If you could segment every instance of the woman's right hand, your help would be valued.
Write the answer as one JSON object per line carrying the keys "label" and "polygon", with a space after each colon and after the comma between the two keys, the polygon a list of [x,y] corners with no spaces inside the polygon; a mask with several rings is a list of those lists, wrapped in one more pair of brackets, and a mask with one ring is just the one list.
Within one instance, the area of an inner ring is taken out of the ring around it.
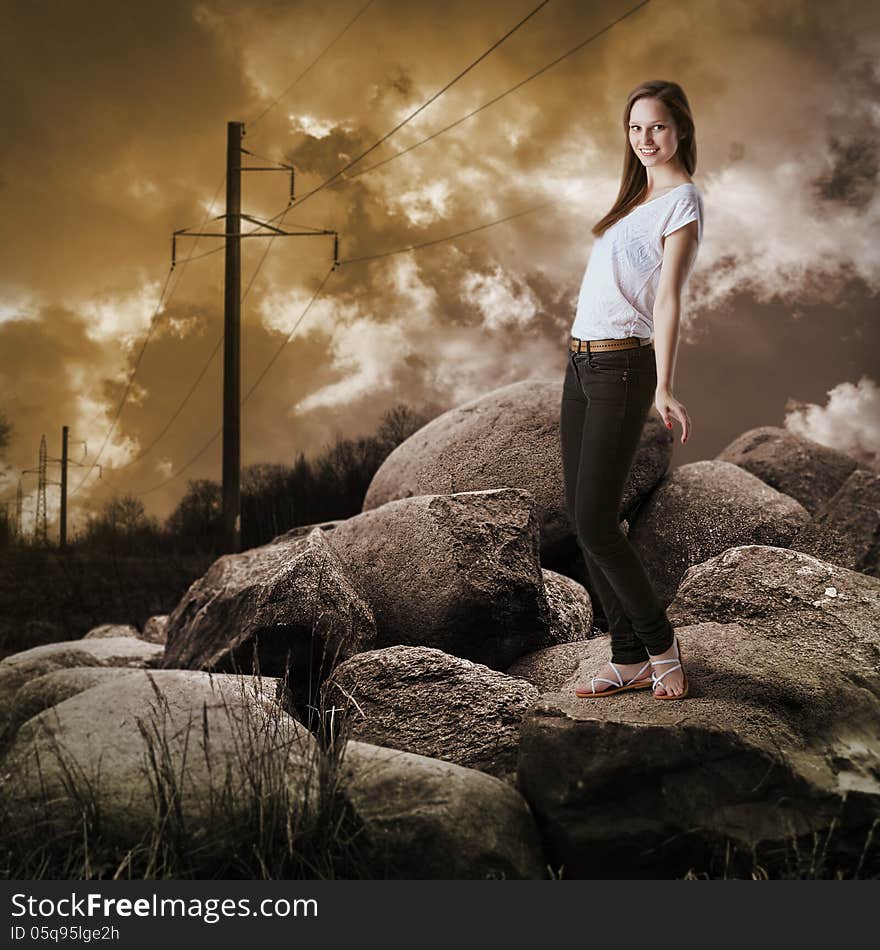
{"label": "woman's right hand", "polygon": [[682,435],[681,439],[682,445],[686,442],[691,430],[691,423],[686,407],[667,390],[657,388],[655,395],[655,405],[664,423],[668,428],[672,428],[672,422],[673,418],[678,420],[682,427]]}

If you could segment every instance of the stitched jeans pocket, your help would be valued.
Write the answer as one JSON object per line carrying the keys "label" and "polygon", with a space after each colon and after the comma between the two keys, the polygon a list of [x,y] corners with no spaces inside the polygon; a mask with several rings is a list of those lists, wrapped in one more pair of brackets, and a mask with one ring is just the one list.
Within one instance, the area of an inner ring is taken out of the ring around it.
{"label": "stitched jeans pocket", "polygon": [[580,361],[578,365],[582,372],[582,376],[587,379],[594,378],[613,380],[624,382],[632,369],[629,352],[625,350],[612,351],[586,354],[576,357]]}

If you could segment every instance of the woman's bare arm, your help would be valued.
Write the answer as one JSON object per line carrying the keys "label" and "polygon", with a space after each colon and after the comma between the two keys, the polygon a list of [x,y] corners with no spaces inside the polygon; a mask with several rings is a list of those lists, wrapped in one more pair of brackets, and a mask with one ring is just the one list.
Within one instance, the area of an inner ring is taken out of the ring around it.
{"label": "woman's bare arm", "polygon": [[679,325],[682,293],[684,284],[698,249],[698,221],[692,221],[668,235],[663,241],[663,258],[657,294],[653,313],[654,325],[654,342],[657,370],[657,388],[656,401],[657,407],[667,426],[671,427],[670,415],[678,418],[683,430],[681,442],[686,442],[691,426],[686,409],[672,394],[676,354],[679,335]]}

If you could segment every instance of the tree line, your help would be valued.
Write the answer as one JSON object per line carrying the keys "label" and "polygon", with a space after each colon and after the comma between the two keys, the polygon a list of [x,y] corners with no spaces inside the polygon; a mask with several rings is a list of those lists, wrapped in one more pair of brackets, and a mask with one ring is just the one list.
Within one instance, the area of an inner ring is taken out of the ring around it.
{"label": "tree line", "polygon": [[[376,471],[394,448],[429,421],[437,412],[436,406],[415,411],[400,403],[385,413],[374,434],[353,439],[341,439],[311,460],[301,452],[291,464],[255,464],[241,469],[241,546],[244,550],[264,543],[294,527],[350,517],[360,512],[365,494]],[[109,499],[100,510],[89,515],[84,529],[67,542],[70,548],[119,554],[144,555],[173,552],[203,554],[222,550],[222,488],[220,482],[207,479],[189,480],[182,498],[164,522],[146,513],[142,500],[131,494],[118,494]],[[14,538],[14,525],[0,508],[0,546],[33,543],[27,538]],[[12,428],[0,411],[0,451],[9,443]]]}

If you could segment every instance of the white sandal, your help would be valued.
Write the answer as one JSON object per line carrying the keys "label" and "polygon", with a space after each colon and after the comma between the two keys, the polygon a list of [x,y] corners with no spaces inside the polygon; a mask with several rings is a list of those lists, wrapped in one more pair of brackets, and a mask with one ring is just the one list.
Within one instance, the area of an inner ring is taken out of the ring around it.
{"label": "white sandal", "polygon": [[[658,676],[652,669],[652,690],[654,699],[667,700],[678,700],[682,699],[687,695],[689,687],[687,675],[681,663],[681,656],[677,636],[675,636],[674,641],[676,648],[677,657],[664,660],[650,660],[651,666],[658,666],[662,664],[676,664],[665,671]],[[657,685],[660,684],[663,678],[670,673],[678,670],[681,669],[683,674],[683,686],[681,694],[671,694],[667,692],[663,694],[657,694],[656,689]]]}
{"label": "white sandal", "polygon": [[[615,663],[608,661],[618,679],[615,681],[602,677],[595,676],[591,678],[589,691],[584,687],[576,686],[575,691],[577,697],[584,698],[591,698],[609,695],[626,690],[647,688],[652,686],[652,682],[646,679],[640,679],[652,663],[649,659],[631,680],[624,682]],[[613,688],[596,692],[595,687],[596,680],[612,684]]]}

